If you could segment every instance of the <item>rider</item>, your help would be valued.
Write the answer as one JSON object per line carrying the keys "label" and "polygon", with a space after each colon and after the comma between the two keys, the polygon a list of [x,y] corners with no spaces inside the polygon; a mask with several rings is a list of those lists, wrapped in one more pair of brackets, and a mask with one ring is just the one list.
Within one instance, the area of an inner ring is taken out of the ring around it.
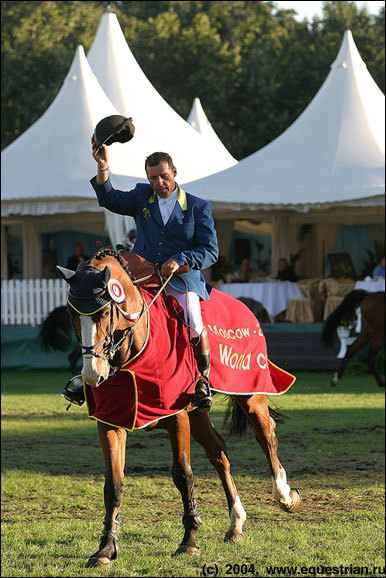
{"label": "rider", "polygon": [[218,244],[210,204],[206,201],[184,192],[175,180],[177,170],[170,156],[163,152],[155,152],[145,160],[145,170],[150,184],[139,183],[129,192],[114,189],[108,176],[108,153],[106,145],[97,148],[94,136],[92,136],[92,154],[98,165],[97,175],[90,181],[96,193],[100,205],[115,213],[132,216],[136,220],[137,236],[133,251],[151,262],[160,264],[160,276],[168,277],[184,265],[188,265],[188,272],[172,277],[167,288],[167,293],[174,296],[184,311],[186,319],[192,328],[193,350],[200,373],[191,402],[202,411],[209,411],[212,403],[209,381],[211,360],[208,335],[201,316],[200,300],[208,300],[209,296],[204,278],[200,270],[210,267],[218,260]]}

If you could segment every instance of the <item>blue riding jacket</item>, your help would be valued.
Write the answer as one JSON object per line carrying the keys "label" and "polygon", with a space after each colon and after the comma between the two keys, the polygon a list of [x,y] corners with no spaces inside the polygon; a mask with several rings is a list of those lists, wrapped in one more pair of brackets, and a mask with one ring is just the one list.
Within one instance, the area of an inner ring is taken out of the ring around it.
{"label": "blue riding jacket", "polygon": [[[187,286],[188,290],[196,293],[204,300],[209,299],[205,280],[200,270],[208,268],[218,260],[218,244],[210,204],[206,201],[185,192],[178,186],[179,193],[177,201],[169,220],[164,225],[158,205],[158,198],[150,184],[138,183],[132,191],[123,191],[114,189],[109,178],[103,185],[97,185],[95,176],[90,182],[96,193],[99,205],[106,208],[112,212],[133,217],[136,222],[137,234],[133,252],[153,263],[161,264],[170,258],[174,259],[179,266],[188,265],[190,271],[181,275]],[[174,276],[169,283],[171,287],[182,292],[186,290],[184,282],[178,276]]]}

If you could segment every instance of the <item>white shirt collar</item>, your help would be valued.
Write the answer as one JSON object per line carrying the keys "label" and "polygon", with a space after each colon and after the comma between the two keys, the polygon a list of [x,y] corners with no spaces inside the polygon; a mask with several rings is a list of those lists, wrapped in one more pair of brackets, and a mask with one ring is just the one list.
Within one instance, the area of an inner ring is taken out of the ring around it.
{"label": "white shirt collar", "polygon": [[179,191],[178,184],[173,192],[166,198],[162,198],[157,195],[159,208],[164,225],[167,223],[172,213],[178,198]]}
{"label": "white shirt collar", "polygon": [[164,204],[168,204],[172,202],[177,200],[179,191],[178,189],[178,185],[177,184],[175,188],[173,191],[167,198],[163,198],[158,196],[158,199],[159,203]]}

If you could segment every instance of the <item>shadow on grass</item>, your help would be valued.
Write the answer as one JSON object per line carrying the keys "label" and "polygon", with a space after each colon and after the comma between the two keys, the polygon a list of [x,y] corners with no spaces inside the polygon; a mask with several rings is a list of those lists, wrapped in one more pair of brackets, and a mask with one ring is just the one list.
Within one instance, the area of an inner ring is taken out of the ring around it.
{"label": "shadow on grass", "polygon": [[[292,410],[289,423],[278,426],[279,456],[289,475],[304,476],[338,471],[347,473],[360,471],[383,472],[384,413],[382,409],[368,408],[343,409]],[[91,420],[85,415],[72,415],[70,420],[64,420],[62,415],[31,415],[27,417],[17,414],[5,417],[7,433],[3,434],[2,453],[3,469],[43,472],[53,475],[99,475],[104,473],[104,463],[95,421]],[[172,458],[168,435],[165,431],[148,432],[138,430],[127,434],[126,475],[170,475]],[[225,439],[233,473],[268,476],[267,462],[260,446],[249,429],[244,439],[228,434],[222,423],[222,414],[218,413],[219,420],[214,420],[215,427]],[[194,474],[211,474],[214,470],[209,463],[201,446],[192,441],[192,461]]]}
{"label": "shadow on grass", "polygon": [[[289,476],[303,477],[333,472],[349,473],[368,472],[383,472],[384,414],[379,395],[368,398],[369,395],[382,393],[371,376],[350,378],[343,381],[339,388],[331,389],[328,385],[328,373],[299,372],[296,384],[284,397],[270,400],[291,418],[286,423],[277,427],[279,457]],[[59,396],[69,372],[60,371],[32,372],[22,375],[16,372],[3,372],[3,411],[2,462],[4,470],[48,473],[52,475],[104,475],[104,462],[95,421],[89,419],[85,406],[65,412],[66,402]],[[172,457],[168,436],[165,431],[148,432],[137,430],[128,434],[125,471],[127,475],[155,475],[170,476]],[[211,418],[216,429],[225,438],[233,474],[269,477],[266,459],[250,429],[244,440],[229,434],[223,423],[226,404],[224,398],[215,396]],[[192,466],[195,474],[216,475],[200,446],[192,442]],[[37,400],[31,400],[31,394],[37,395]],[[316,400],[314,394],[319,394],[320,400]]]}

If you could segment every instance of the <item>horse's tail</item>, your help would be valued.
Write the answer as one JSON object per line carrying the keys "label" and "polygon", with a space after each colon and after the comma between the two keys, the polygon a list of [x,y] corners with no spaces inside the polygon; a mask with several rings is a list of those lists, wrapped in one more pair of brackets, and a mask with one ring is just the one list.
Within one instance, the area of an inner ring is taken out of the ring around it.
{"label": "horse's tail", "polygon": [[337,327],[341,324],[342,320],[352,318],[356,309],[367,295],[369,292],[362,290],[354,290],[346,295],[342,302],[329,316],[325,322],[321,337],[321,342],[328,346],[332,346],[334,336],[335,336]]}
{"label": "horse's tail", "polygon": [[39,339],[42,345],[42,348],[46,351],[53,349],[62,351],[66,351],[72,344],[73,340],[73,331],[71,321],[66,306],[61,306],[51,311],[41,326],[39,334]]}
{"label": "horse's tail", "polygon": [[[228,403],[223,423],[228,425],[229,433],[241,437],[245,437],[249,422],[244,412],[239,405],[234,397],[229,396]],[[270,407],[268,407],[270,415],[275,421],[277,423],[286,423],[288,416]]]}

